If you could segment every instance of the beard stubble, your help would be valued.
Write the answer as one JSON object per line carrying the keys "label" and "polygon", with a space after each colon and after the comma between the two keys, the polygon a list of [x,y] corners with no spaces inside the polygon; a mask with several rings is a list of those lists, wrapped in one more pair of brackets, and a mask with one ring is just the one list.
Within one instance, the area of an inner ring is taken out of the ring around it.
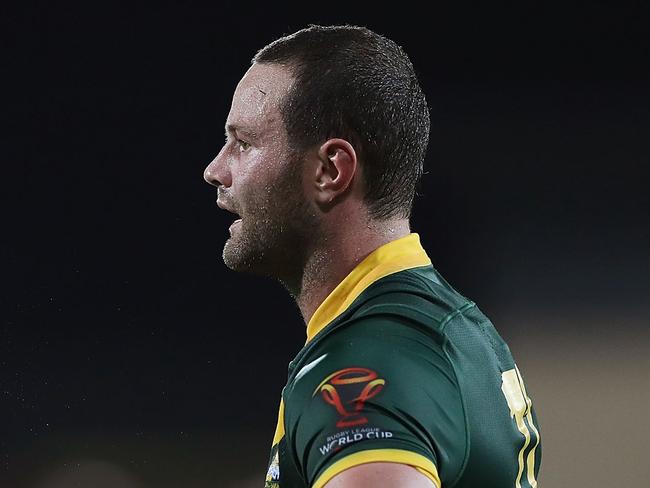
{"label": "beard stubble", "polygon": [[313,209],[310,209],[302,191],[302,158],[293,157],[291,163],[286,166],[285,172],[278,177],[276,181],[246,195],[245,213],[242,217],[242,222],[233,230],[233,234],[224,245],[223,258],[225,265],[234,271],[245,272],[275,278],[284,284],[292,294],[298,293],[304,269],[315,239],[319,239],[319,230],[318,219]]}

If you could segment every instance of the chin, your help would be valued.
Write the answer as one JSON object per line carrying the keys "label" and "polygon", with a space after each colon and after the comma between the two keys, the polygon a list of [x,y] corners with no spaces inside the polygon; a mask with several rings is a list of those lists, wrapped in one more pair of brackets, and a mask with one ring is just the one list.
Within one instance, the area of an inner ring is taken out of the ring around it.
{"label": "chin", "polygon": [[225,265],[230,269],[237,272],[245,272],[264,275],[264,264],[261,258],[268,253],[268,250],[260,248],[248,240],[240,238],[242,236],[232,236],[225,243],[222,256]]}
{"label": "chin", "polygon": [[[300,247],[295,240],[286,242],[278,239],[276,235],[270,233],[266,235],[246,236],[241,234],[230,237],[226,242],[223,251],[223,261],[228,268],[234,271],[269,277],[283,282],[288,280],[292,281],[296,274],[300,274],[302,270],[298,251]],[[288,252],[291,248],[297,252]]]}
{"label": "chin", "polygon": [[222,257],[225,265],[230,269],[234,271],[246,271],[246,265],[247,260],[243,257],[240,243],[234,241],[233,237],[230,237],[226,242],[223,249]]}

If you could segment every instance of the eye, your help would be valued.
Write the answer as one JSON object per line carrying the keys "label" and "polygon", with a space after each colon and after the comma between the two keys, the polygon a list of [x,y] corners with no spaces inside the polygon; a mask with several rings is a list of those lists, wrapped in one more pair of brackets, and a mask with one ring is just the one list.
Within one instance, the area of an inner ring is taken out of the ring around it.
{"label": "eye", "polygon": [[242,152],[244,152],[248,150],[251,146],[251,144],[247,142],[240,139],[237,139],[237,144]]}

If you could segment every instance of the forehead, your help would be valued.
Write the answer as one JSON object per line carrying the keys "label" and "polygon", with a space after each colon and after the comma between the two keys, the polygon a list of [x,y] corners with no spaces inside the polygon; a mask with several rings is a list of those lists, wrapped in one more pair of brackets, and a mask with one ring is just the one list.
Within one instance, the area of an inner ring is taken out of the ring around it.
{"label": "forehead", "polygon": [[268,125],[280,122],[280,115],[279,106],[280,102],[289,89],[293,80],[288,69],[278,65],[257,63],[252,65],[240,81],[234,93],[230,112],[228,116],[227,124],[237,127],[249,128],[260,132],[271,127]]}

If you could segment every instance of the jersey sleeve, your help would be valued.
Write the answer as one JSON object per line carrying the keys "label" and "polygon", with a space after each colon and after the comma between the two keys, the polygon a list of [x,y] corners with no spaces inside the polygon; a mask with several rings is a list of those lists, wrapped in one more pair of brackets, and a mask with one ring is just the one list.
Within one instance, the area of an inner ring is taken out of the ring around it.
{"label": "jersey sleeve", "polygon": [[412,327],[399,317],[372,317],[355,321],[352,327],[342,327],[319,343],[300,364],[294,380],[284,393],[286,405],[285,424],[289,451],[308,487],[320,488],[340,472],[357,465],[372,462],[392,462],[411,465],[441,487],[460,470],[466,451],[466,426],[462,400],[452,365],[444,350],[444,345],[429,334]]}

